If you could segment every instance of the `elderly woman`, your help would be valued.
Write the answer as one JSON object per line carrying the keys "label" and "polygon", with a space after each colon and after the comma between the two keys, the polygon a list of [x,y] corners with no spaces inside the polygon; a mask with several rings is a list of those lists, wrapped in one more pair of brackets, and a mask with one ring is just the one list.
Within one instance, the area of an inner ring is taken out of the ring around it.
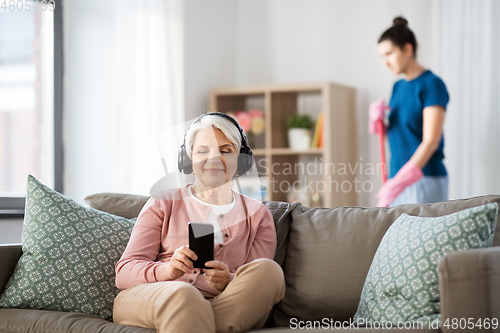
{"label": "elderly woman", "polygon": [[[164,191],[158,198],[150,198],[140,213],[126,249],[116,266],[116,285],[121,291],[115,300],[113,314],[115,323],[158,329],[158,333],[173,332],[238,332],[262,327],[273,305],[283,298],[285,289],[283,273],[280,266],[273,260],[276,248],[276,232],[272,216],[265,205],[248,197],[232,191],[231,181],[235,175],[242,175],[250,169],[253,159],[241,127],[233,118],[221,113],[209,113],[196,119],[188,130],[179,153],[179,171],[186,173],[195,173],[195,183],[180,188]],[[214,260],[206,262],[206,269],[195,269],[192,262],[198,257],[188,246],[189,239],[188,222],[212,223],[214,227]]]}

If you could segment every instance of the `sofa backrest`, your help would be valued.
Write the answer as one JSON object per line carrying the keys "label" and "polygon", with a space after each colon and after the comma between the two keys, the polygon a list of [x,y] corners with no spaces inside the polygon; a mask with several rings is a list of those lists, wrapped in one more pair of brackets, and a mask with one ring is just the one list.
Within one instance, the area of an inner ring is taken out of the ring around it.
{"label": "sofa backrest", "polygon": [[15,269],[17,263],[22,254],[22,248],[21,244],[1,244],[0,247],[0,295],[2,294]]}
{"label": "sofa backrest", "polygon": [[[285,297],[278,305],[273,318],[278,326],[289,326],[291,317],[303,320],[320,320],[324,318],[332,318],[338,320],[347,320],[355,314],[364,282],[379,243],[390,225],[403,213],[415,216],[432,217],[446,215],[468,208],[494,202],[500,205],[500,195],[491,195],[466,199],[455,200],[432,204],[413,204],[403,205],[392,208],[373,208],[351,207],[321,208],[310,209],[301,205],[296,205],[290,213],[292,218],[290,224],[285,260],[283,266],[287,288]],[[493,243],[494,247],[500,245],[500,223],[497,224]],[[277,228],[285,229],[284,225],[277,224]],[[281,215],[281,221],[288,221]]]}

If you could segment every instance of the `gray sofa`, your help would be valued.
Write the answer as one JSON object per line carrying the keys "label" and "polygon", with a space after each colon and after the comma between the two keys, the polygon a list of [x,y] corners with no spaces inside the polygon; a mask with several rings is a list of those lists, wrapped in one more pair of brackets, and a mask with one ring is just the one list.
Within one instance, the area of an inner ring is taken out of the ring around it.
{"label": "gray sofa", "polygon": [[[430,217],[446,215],[464,209],[494,202],[500,205],[500,194],[449,201],[433,204],[416,204],[385,208],[342,207],[309,209],[299,203],[265,202],[272,212],[276,225],[278,242],[275,260],[283,267],[287,287],[284,299],[273,308],[265,328],[254,331],[267,332],[278,332],[294,330],[299,322],[318,321],[328,318],[334,321],[349,321],[356,312],[365,279],[378,246],[384,234],[392,223],[403,213],[410,215]],[[439,263],[439,273],[441,312],[443,321],[447,318],[500,318],[500,227],[498,222],[492,247],[448,254]],[[20,309],[0,309],[0,332],[12,333],[25,332],[98,332],[102,333],[123,332],[155,332],[155,330],[119,325],[86,314]],[[91,207],[129,218],[138,214],[147,197],[106,193],[90,196],[85,199]],[[0,250],[0,293],[4,289],[22,252],[21,245],[1,245]],[[406,329],[403,331],[441,331],[437,329]],[[311,329],[312,332],[333,331],[334,329]],[[385,330],[372,328],[363,331],[385,332]],[[334,331],[349,331],[354,329],[342,328]],[[491,329],[483,331],[500,331]]]}

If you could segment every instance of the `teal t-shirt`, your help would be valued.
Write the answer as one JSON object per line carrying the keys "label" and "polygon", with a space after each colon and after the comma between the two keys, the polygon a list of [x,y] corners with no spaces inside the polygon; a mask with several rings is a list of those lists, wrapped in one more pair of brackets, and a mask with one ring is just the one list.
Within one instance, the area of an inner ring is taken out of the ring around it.
{"label": "teal t-shirt", "polygon": [[[449,96],[445,85],[443,81],[429,70],[427,70],[415,79],[409,81],[403,80],[398,81],[394,85],[390,103],[391,110],[389,114],[389,124],[387,134],[391,151],[390,170],[389,177],[392,178],[399,170],[412,156],[422,141],[423,133],[423,109],[426,107],[439,105],[445,109],[449,100]],[[443,162],[444,155],[443,151],[444,145],[444,139],[442,137],[438,148],[427,164],[423,169],[424,176],[440,176],[448,174]]]}

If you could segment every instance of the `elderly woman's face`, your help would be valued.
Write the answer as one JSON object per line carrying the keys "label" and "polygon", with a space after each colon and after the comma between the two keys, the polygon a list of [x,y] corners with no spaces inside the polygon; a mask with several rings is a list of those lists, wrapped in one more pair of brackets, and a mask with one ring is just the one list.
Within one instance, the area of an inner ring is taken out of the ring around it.
{"label": "elderly woman's face", "polygon": [[222,131],[216,128],[198,130],[194,139],[191,159],[193,163],[193,171],[198,181],[207,186],[214,187],[219,186],[231,180],[236,172],[238,161],[238,153],[235,147],[227,138]]}

